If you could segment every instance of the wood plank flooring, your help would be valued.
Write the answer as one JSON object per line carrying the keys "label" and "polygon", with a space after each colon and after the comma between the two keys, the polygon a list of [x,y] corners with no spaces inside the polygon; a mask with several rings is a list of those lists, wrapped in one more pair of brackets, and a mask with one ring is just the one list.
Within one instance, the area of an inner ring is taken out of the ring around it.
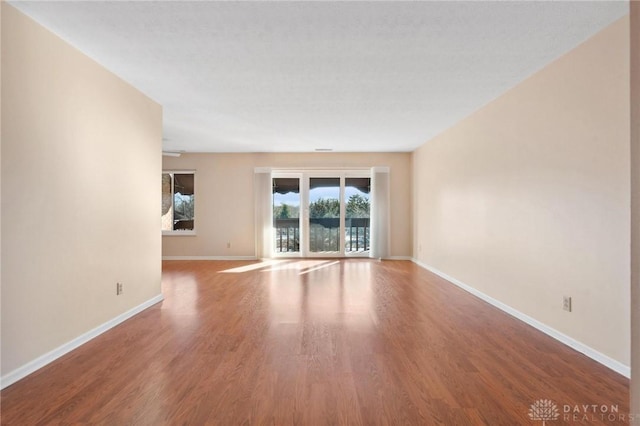
{"label": "wood plank flooring", "polygon": [[[629,410],[628,380],[408,261],[341,260],[324,259],[265,263],[234,261],[168,261],[163,263],[163,301],[1,392],[1,420],[3,425],[67,424],[142,425],[290,425],[437,425],[520,425],[543,424],[528,417],[530,406],[539,399],[550,399],[557,405],[561,417],[546,424],[624,424]],[[565,418],[564,407],[588,404],[618,408],[615,416],[603,416],[601,410],[580,412],[578,418]]]}

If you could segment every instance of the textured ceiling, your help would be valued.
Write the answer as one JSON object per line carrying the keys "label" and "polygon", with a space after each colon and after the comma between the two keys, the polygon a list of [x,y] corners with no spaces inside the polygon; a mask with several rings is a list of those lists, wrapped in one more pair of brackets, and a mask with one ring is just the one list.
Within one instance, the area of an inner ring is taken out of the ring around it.
{"label": "textured ceiling", "polygon": [[15,2],[10,3],[164,106],[164,149],[209,152],[312,151],[317,148],[328,148],[338,151],[409,151],[432,138],[628,12],[627,2],[219,2]]}

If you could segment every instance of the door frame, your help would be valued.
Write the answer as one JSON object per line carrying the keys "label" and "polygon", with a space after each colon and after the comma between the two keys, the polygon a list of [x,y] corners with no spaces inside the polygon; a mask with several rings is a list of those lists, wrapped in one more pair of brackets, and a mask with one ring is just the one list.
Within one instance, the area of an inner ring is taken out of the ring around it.
{"label": "door frame", "polygon": [[[277,258],[338,258],[369,257],[370,250],[354,253],[346,253],[346,216],[345,184],[346,178],[359,177],[372,178],[371,168],[351,168],[345,169],[327,168],[325,169],[272,169],[271,178],[298,178],[300,194],[299,223],[299,244],[300,250],[296,252],[279,252],[273,251],[273,256]],[[340,178],[340,191],[339,195],[340,207],[340,226],[339,230],[340,252],[311,252],[309,244],[310,229],[309,218],[309,193],[310,179],[316,177],[320,178],[327,177]],[[275,231],[271,220],[271,232]],[[270,209],[273,213],[273,203]]]}

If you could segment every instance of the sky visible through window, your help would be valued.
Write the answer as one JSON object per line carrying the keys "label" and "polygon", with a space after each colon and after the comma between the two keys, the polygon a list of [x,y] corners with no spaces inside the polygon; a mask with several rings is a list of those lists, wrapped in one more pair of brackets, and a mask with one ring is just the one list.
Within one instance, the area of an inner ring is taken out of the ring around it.
{"label": "sky visible through window", "polygon": [[273,202],[274,206],[280,206],[284,204],[291,206],[300,206],[300,194],[298,193],[288,192],[290,193],[282,194],[277,193],[273,194]]}

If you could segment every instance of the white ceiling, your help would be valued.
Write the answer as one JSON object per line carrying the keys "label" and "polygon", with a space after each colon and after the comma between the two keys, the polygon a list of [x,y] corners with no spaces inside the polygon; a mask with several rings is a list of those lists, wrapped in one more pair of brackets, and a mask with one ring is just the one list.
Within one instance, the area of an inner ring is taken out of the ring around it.
{"label": "white ceiling", "polygon": [[194,152],[256,152],[275,151],[302,152],[326,147],[338,151],[410,151],[432,138],[628,12],[628,2],[611,1],[589,2],[479,2],[145,2],[18,2],[10,3],[164,106],[164,149]]}

